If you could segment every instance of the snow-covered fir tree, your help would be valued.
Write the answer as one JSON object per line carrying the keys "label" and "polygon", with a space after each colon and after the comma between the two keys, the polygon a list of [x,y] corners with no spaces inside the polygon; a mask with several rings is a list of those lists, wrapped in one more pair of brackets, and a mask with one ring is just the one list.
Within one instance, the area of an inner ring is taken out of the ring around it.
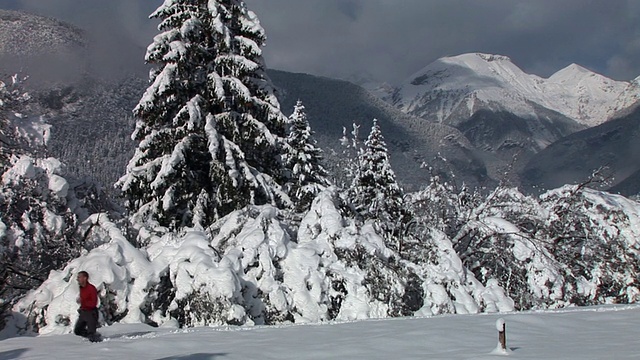
{"label": "snow-covered fir tree", "polygon": [[133,138],[140,143],[128,166],[126,174],[119,182],[135,221],[149,221],[165,227],[202,226],[248,204],[271,204],[279,206],[289,201],[280,188],[283,177],[280,161],[284,139],[286,118],[281,112],[270,81],[265,72],[261,48],[265,40],[264,31],[255,15],[239,0],[167,0],[150,16],[161,20],[159,27],[161,32],[147,49],[146,62],[157,66],[150,76],[151,84],[133,112],[138,119]]}
{"label": "snow-covered fir tree", "polygon": [[317,145],[310,127],[304,105],[298,100],[293,113],[289,118],[290,124],[289,134],[287,138],[288,147],[284,156],[284,165],[290,172],[287,187],[287,191],[295,207],[295,211],[302,212],[308,210],[315,196],[329,185],[328,174],[322,164],[322,151]]}
{"label": "snow-covered fir tree", "polygon": [[[159,67],[151,73],[151,84],[134,111],[138,119],[134,137],[141,142],[128,167],[128,173],[119,183],[125,194],[134,224],[160,225],[173,231],[160,238],[142,230],[142,244],[153,250],[182,238],[185,226],[206,230],[211,243],[195,256],[205,258],[207,266],[221,266],[220,271],[207,271],[196,277],[188,263],[184,269],[171,262],[158,264],[159,273],[153,282],[143,312],[153,323],[172,319],[185,326],[228,323],[268,323],[287,318],[285,307],[277,311],[271,308],[274,301],[270,283],[263,287],[250,279],[253,275],[263,279],[278,275],[282,254],[266,245],[287,241],[289,234],[281,230],[277,220],[271,229],[267,224],[271,219],[260,218],[247,234],[242,230],[249,225],[243,222],[233,223],[232,240],[217,244],[215,238],[219,224],[226,216],[238,220],[236,213],[255,214],[254,205],[265,205],[269,214],[279,214],[275,209],[289,207],[290,201],[282,187],[287,175],[281,162],[286,146],[286,118],[281,112],[271,84],[266,74],[261,52],[265,34],[256,16],[239,0],[200,1],[168,0],[151,15],[161,19],[161,32],[148,49],[146,61]],[[247,250],[243,260],[230,268],[229,264],[219,265],[219,254],[228,250],[234,257]],[[263,244],[252,237],[263,224],[266,232]],[[283,234],[278,240],[272,237],[279,232]],[[215,277],[218,272],[226,274],[223,278]],[[203,239],[198,239],[198,245],[207,244]],[[278,299],[278,306],[286,306]],[[185,243],[186,251],[192,247]]]}
{"label": "snow-covered fir tree", "polygon": [[356,175],[358,166],[358,155],[361,148],[361,142],[359,138],[360,125],[353,122],[351,131],[348,131],[346,127],[343,127],[343,135],[339,140],[342,149],[339,153],[332,149],[331,161],[327,165],[328,170],[331,177],[330,181],[337,186],[344,189],[350,188]]}
{"label": "snow-covered fir tree", "polygon": [[349,192],[349,196],[357,212],[365,219],[374,219],[381,232],[386,236],[388,241],[396,241],[393,247],[397,250],[401,250],[401,232],[409,218],[407,210],[404,205],[403,192],[396,180],[396,176],[391,166],[388,151],[380,127],[375,118],[371,131],[364,143],[364,148],[359,152],[356,172]]}

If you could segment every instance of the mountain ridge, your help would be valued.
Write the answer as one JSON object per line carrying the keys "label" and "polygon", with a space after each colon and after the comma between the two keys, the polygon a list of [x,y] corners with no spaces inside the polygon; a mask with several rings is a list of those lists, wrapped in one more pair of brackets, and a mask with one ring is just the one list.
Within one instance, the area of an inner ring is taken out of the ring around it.
{"label": "mountain ridge", "polygon": [[640,108],[637,108],[625,116],[613,119],[597,126],[572,134],[551,145],[530,159],[523,170],[524,186],[528,188],[540,187],[549,189],[569,183],[576,183],[586,180],[592,172],[602,166],[607,166],[611,184],[592,184],[607,189],[613,184],[612,191],[619,192],[627,196],[634,195],[640,192],[640,186],[632,180],[639,177],[635,174],[640,168],[637,164],[640,157]]}
{"label": "mountain ridge", "polygon": [[[507,56],[477,53],[440,60],[441,71],[421,78],[418,71],[411,81],[419,85],[440,86],[439,90],[451,89],[453,96],[449,98],[434,94],[433,102],[443,118],[449,116],[449,121],[434,121],[435,117],[421,117],[404,112],[350,82],[311,75],[268,70],[276,86],[283,90],[279,96],[282,111],[288,115],[299,97],[307,107],[312,125],[329,161],[335,163],[342,157],[339,141],[344,126],[349,132],[354,121],[362,125],[361,134],[366,133],[373,118],[378,118],[389,143],[392,162],[400,180],[410,191],[423,186],[432,174],[420,166],[426,163],[434,173],[470,186],[490,187],[505,178],[505,172],[510,170],[509,179],[515,185],[521,185],[521,171],[534,155],[556,141],[588,127],[560,113],[530,100],[521,94],[511,94],[511,100],[522,107],[524,115],[534,113],[534,118],[514,114],[498,100],[474,95],[455,103],[456,96],[462,97],[476,85],[488,84],[494,87],[495,93],[504,94],[495,75],[512,79],[521,88],[542,88],[543,78],[525,74]],[[64,84],[47,87],[40,85],[36,76],[27,83],[45,88],[34,94],[45,110],[53,126],[50,152],[66,161],[74,176],[95,176],[108,187],[124,170],[123,160],[130,157],[132,143],[128,136],[132,128],[131,110],[141,95],[147,81],[139,75],[106,83],[101,79],[86,78],[90,72],[83,72],[82,77],[63,77]],[[48,18],[40,19],[35,15],[5,11],[12,18],[24,18],[22,22],[43,23],[54,31],[62,30],[60,38],[69,40],[59,50],[88,42],[73,36],[84,36],[80,30]],[[627,83],[622,82],[624,96],[615,103],[616,115],[626,115],[640,99],[640,77]],[[580,65],[572,64],[551,75],[557,84],[574,74],[582,74],[573,83],[588,82],[601,78]],[[458,75],[474,76],[476,83],[465,84],[465,76],[458,77],[458,83],[446,83],[446,71],[451,64],[457,65]],[[91,160],[94,154],[108,154],[109,164],[99,164]],[[29,49],[38,49],[41,35],[25,40]],[[115,136],[123,145],[115,148],[109,144]],[[0,33],[10,27],[2,27],[3,19],[0,15]],[[82,137],[72,138],[79,128],[82,133]],[[82,63],[87,61],[80,56],[75,62]],[[4,71],[9,63],[1,64]],[[483,71],[486,76],[476,76]]]}
{"label": "mountain ridge", "polygon": [[[629,105],[632,100],[622,102],[618,107],[616,102],[632,82],[612,80],[576,64],[571,64],[547,78],[525,73],[506,56],[480,53],[468,53],[455,56],[440,58],[415,73],[395,88],[393,94],[387,94],[386,99],[404,112],[442,122],[452,122],[449,118],[456,107],[464,105],[469,109],[471,117],[477,101],[489,104],[494,103],[499,104],[499,110],[509,112],[522,117],[535,117],[536,113],[529,103],[535,103],[550,110],[555,111],[585,126],[595,126],[611,118],[618,109]],[[436,108],[429,110],[429,103]],[[433,104],[435,99],[440,104]]]}

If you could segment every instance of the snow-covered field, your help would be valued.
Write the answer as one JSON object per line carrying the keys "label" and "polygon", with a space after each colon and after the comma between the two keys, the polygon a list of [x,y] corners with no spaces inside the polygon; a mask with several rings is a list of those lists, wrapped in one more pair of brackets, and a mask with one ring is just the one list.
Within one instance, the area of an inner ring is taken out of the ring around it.
{"label": "snow-covered field", "polygon": [[[640,359],[640,305],[620,306],[605,306],[557,311],[470,315],[449,315],[426,318],[411,318],[376,320],[318,325],[300,325],[265,327],[231,327],[182,329],[154,328],[143,325],[118,325],[99,329],[106,339],[101,343],[92,343],[70,334],[65,335],[11,338],[0,342],[0,359],[198,359],[400,359],[490,359],[505,356],[514,359]],[[508,353],[496,352],[497,344],[496,320],[500,318],[506,320]]]}

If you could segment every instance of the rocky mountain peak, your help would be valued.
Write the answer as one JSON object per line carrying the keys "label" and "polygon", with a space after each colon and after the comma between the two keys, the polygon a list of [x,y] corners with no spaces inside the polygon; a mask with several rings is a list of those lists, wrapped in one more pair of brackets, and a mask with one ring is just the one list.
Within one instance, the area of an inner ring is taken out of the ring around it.
{"label": "rocky mountain peak", "polygon": [[536,108],[545,108],[589,127],[605,122],[615,114],[616,103],[624,93],[630,82],[612,80],[577,64],[571,64],[546,79],[534,74],[528,74],[517,66],[507,56],[478,53],[470,53],[438,59],[413,75],[398,88],[392,98],[395,105],[405,112],[439,122],[452,123],[457,121],[450,116],[457,114],[462,107],[468,108],[465,116],[471,116],[479,104],[527,118],[536,117]]}

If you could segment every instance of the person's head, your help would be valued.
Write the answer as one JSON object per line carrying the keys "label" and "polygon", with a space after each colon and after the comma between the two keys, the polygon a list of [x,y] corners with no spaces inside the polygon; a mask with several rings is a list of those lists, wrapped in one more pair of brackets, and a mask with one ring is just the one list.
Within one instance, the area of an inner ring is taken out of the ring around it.
{"label": "person's head", "polygon": [[85,287],[88,282],[89,278],[89,274],[85,271],[79,271],[77,275],[77,281],[80,287]]}

